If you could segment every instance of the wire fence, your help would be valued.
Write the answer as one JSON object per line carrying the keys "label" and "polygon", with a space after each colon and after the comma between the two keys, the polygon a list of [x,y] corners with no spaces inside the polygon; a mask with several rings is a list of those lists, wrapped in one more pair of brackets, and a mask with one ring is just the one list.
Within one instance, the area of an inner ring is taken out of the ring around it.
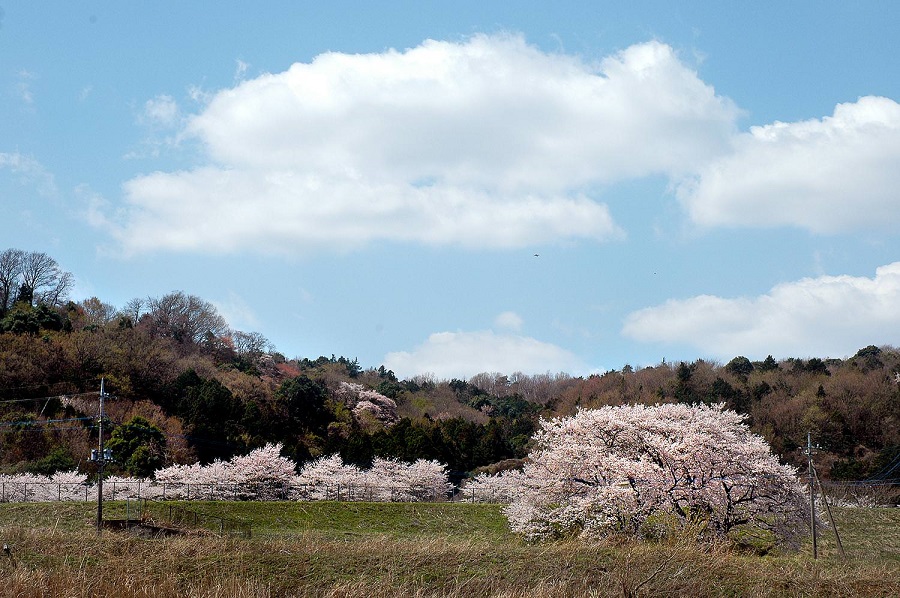
{"label": "wire fence", "polygon": [[[324,501],[367,502],[436,502],[509,503],[514,499],[517,489],[506,486],[481,485],[463,486],[450,491],[425,485],[320,483],[315,484],[263,483],[162,483],[144,480],[105,480],[103,487],[104,500],[144,499],[162,501]],[[14,481],[0,481],[0,502],[7,503],[33,502],[94,501],[97,497],[97,485],[85,483]],[[900,502],[900,484],[892,482],[880,483],[834,482],[822,481],[825,496],[831,505],[854,507],[897,506]]]}
{"label": "wire fence", "polygon": [[[332,501],[365,502],[444,502],[454,499],[454,493],[427,485],[320,484],[254,483],[235,484],[231,483],[160,483],[143,480],[105,480],[103,486],[103,499],[110,500],[145,499],[163,501],[173,500],[190,501]],[[0,502],[25,502],[92,501],[97,499],[97,485],[82,483],[7,481],[1,481],[0,486]]]}
{"label": "wire fence", "polygon": [[826,498],[832,506],[863,507],[890,506],[900,506],[900,483],[894,482],[846,482],[822,481],[821,485]]}
{"label": "wire fence", "polygon": [[141,500],[141,521],[143,525],[153,528],[166,528],[173,527],[182,530],[186,528],[207,530],[223,535],[235,535],[250,538],[252,531],[250,522],[211,514],[169,503],[160,502],[145,498]]}
{"label": "wire fence", "polygon": [[139,500],[127,499],[108,504],[102,524],[105,529],[130,530],[143,534],[158,536],[198,533],[212,533],[224,536],[238,536],[250,538],[252,530],[251,523],[237,518],[217,515],[186,507],[183,503],[162,502],[144,498]]}
{"label": "wire fence", "polygon": [[36,482],[23,482],[5,481],[0,483],[0,502],[34,502],[87,501],[96,498],[96,488],[88,484],[68,483]]}

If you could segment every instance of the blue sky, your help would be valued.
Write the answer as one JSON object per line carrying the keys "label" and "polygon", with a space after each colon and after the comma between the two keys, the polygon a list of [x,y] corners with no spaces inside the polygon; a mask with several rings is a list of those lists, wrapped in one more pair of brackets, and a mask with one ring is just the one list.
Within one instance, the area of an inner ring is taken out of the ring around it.
{"label": "blue sky", "polygon": [[575,2],[333,3],[268,2],[258,9],[236,2],[0,2],[0,247],[47,252],[76,277],[73,300],[96,296],[121,308],[128,300],[182,290],[213,302],[235,330],[262,332],[286,357],[349,356],[365,367],[384,365],[403,377],[429,373],[439,378],[468,377],[480,372],[574,374],[694,359],[844,357],[867,345],[898,345],[900,329],[900,56],[895,47],[900,5],[894,2]]}

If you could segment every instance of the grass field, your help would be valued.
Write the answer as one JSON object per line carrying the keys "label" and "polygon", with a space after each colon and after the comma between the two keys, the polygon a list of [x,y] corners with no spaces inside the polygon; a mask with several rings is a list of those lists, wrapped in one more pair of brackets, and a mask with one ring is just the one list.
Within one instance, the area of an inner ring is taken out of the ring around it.
{"label": "grass field", "polygon": [[[831,535],[821,537],[819,560],[813,562],[807,545],[802,551],[759,556],[720,546],[703,546],[676,540],[659,543],[629,541],[585,542],[573,541],[528,545],[510,533],[498,506],[462,504],[308,503],[235,502],[231,503],[190,503],[189,508],[253,522],[253,536],[250,540],[202,534],[152,539],[125,532],[105,531],[99,538],[92,526],[96,511],[91,503],[0,504],[0,542],[11,545],[10,556],[0,555],[0,596],[222,597],[229,596],[444,596],[474,598],[482,596],[533,597],[629,596],[900,596],[900,509],[839,509],[835,513],[848,559],[840,560]],[[124,516],[125,503],[111,503],[104,511],[108,517]]]}

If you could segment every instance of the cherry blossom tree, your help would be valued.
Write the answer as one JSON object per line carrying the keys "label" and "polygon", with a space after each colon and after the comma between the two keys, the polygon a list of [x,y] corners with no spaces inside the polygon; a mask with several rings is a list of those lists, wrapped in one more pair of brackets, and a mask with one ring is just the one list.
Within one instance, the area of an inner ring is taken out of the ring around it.
{"label": "cherry blossom tree", "polygon": [[269,499],[283,496],[287,488],[293,481],[296,476],[296,465],[291,459],[281,456],[283,445],[270,443],[243,456],[236,456],[229,463],[230,476],[232,483],[244,486],[256,487],[255,498],[262,499]]}
{"label": "cherry blossom tree", "polygon": [[38,502],[84,500],[86,488],[85,484],[87,476],[76,471],[57,472],[50,476],[26,473],[11,475],[0,475],[0,500],[7,502]]}
{"label": "cherry blossom tree", "polygon": [[[194,495],[214,499],[270,499],[282,497],[296,476],[296,464],[288,458],[281,456],[283,445],[269,443],[242,456],[237,456],[226,462],[216,460],[205,466],[198,463],[186,465],[173,465],[156,471],[154,475],[158,493],[160,484],[164,486],[166,496],[172,498],[188,498],[192,490]],[[125,480],[116,480],[117,484],[124,484]],[[145,492],[154,492],[150,487]]]}
{"label": "cherry blossom tree", "polygon": [[365,470],[343,463],[339,454],[321,458],[305,465],[295,480],[299,488],[299,498],[305,500],[316,500],[340,498],[350,500],[385,501],[419,501],[441,499],[452,487],[448,479],[446,466],[435,461],[420,459],[412,463],[408,463],[392,459],[374,458],[371,469]]}
{"label": "cherry blossom tree", "polygon": [[600,536],[614,533],[649,534],[655,526],[685,528],[695,525],[702,535],[724,537],[739,529],[751,533],[765,530],[781,540],[794,541],[806,531],[807,510],[805,494],[793,468],[780,464],[763,438],[750,432],[743,417],[720,406],[669,404],[655,406],[627,405],[580,411],[574,416],[543,421],[534,438],[536,447],[522,471],[521,487],[505,510],[513,530],[532,540],[571,535]]}
{"label": "cherry blossom tree", "polygon": [[295,481],[298,492],[298,498],[302,500],[325,500],[339,496],[342,486],[349,497],[352,488],[360,488],[366,484],[361,470],[357,466],[344,464],[339,454],[329,456],[320,458],[304,465]]}
{"label": "cherry blossom tree", "polygon": [[488,503],[512,503],[524,485],[523,474],[521,470],[508,470],[493,474],[482,473],[465,482],[461,490],[461,495],[466,501]]}
{"label": "cherry blossom tree", "polygon": [[362,422],[373,421],[378,422],[379,425],[387,427],[397,422],[400,418],[397,412],[397,405],[394,400],[374,390],[367,388],[360,384],[341,381],[335,394],[339,398],[351,409],[354,416]]}
{"label": "cherry blossom tree", "polygon": [[373,500],[392,501],[413,501],[436,500],[441,498],[453,488],[448,479],[446,466],[434,460],[419,459],[412,463],[407,463],[392,459],[375,458],[371,467],[366,473],[368,485],[375,490]]}
{"label": "cherry blossom tree", "polygon": [[158,470],[154,474],[155,486],[142,489],[146,496],[151,497],[155,495],[172,499],[189,499],[194,498],[221,499],[230,498],[235,495],[234,483],[232,473],[228,463],[217,460],[207,465],[195,464],[177,464]]}

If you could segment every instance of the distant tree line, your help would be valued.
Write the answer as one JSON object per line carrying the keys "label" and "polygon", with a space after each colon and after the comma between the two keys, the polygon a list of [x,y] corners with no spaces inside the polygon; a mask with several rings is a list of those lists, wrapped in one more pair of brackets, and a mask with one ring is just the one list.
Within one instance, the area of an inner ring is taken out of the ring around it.
{"label": "distant tree line", "polygon": [[784,462],[801,466],[807,431],[821,445],[819,471],[835,479],[863,479],[884,474],[900,451],[900,351],[890,347],[867,346],[848,359],[801,358],[752,360],[739,355],[724,365],[704,360],[624,368],[590,376],[481,373],[467,380],[438,380],[424,375],[402,380],[384,366],[363,368],[356,359],[340,356],[287,359],[260,333],[232,330],[210,302],[182,291],[131,300],[119,309],[95,297],[75,302],[68,300],[73,277],[47,255],[9,249],[0,254],[0,472],[45,474],[77,467],[88,470],[87,456],[96,445],[97,392],[101,377],[114,397],[108,403],[110,441],[118,456],[113,470],[137,476],[170,464],[226,460],[269,443],[281,443],[285,455],[299,464],[337,453],[345,462],[366,468],[375,458],[428,459],[446,463],[454,474],[521,465],[541,417],[570,416],[579,409],[626,404],[724,404],[747,417],[753,431],[764,437]]}

